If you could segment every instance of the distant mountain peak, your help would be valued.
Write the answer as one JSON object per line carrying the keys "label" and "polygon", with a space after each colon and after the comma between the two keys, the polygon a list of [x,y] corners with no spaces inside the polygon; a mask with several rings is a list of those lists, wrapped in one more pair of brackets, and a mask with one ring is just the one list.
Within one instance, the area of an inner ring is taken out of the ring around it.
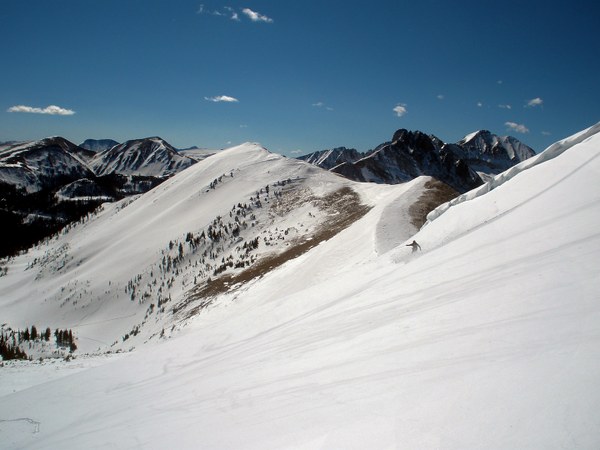
{"label": "distant mountain peak", "polygon": [[351,149],[344,147],[337,147],[335,148],[316,152],[297,158],[310,163],[316,165],[325,169],[329,170],[341,164],[353,162],[364,156],[355,149]]}
{"label": "distant mountain peak", "polygon": [[499,136],[487,130],[479,130],[466,136],[455,145],[461,148],[461,158],[465,159],[472,167],[486,179],[493,175],[500,173],[516,164],[529,158],[535,155],[535,151],[514,137],[510,136]]}
{"label": "distant mountain peak", "polygon": [[402,128],[393,133],[392,141],[379,145],[375,149],[364,154],[343,148],[316,152],[298,158],[358,181],[395,184],[405,182],[422,175],[432,176],[463,192],[481,184],[492,176],[535,154],[533,150],[513,137],[507,136],[500,137],[487,130],[479,130],[468,135],[456,144],[447,144],[437,137],[420,131]]}
{"label": "distant mountain peak", "polygon": [[69,182],[81,178],[92,176],[91,170],[87,167],[86,160],[89,156],[88,151],[59,136],[54,136],[35,141],[19,143],[4,150],[0,156],[0,182],[24,189],[29,192],[36,192],[45,188],[51,188],[65,181]]}
{"label": "distant mountain peak", "polygon": [[130,140],[104,151],[97,156],[92,163],[92,167],[97,175],[103,175],[111,173],[116,173],[124,175],[140,175],[164,177],[170,176],[194,164],[196,160],[180,154],[176,149],[163,139],[157,136]]}

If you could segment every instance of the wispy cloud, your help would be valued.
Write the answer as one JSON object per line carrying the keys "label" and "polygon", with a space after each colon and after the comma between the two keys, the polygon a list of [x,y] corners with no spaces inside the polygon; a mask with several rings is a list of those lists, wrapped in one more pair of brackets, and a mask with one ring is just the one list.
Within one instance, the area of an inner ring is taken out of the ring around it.
{"label": "wispy cloud", "polygon": [[289,153],[294,154],[302,154],[303,152],[302,150],[298,149],[294,150],[293,150]]}
{"label": "wispy cloud", "polygon": [[405,115],[408,111],[407,110],[406,104],[399,104],[393,108],[393,111],[396,113],[397,117],[401,117]]}
{"label": "wispy cloud", "polygon": [[502,109],[506,109],[511,110],[512,108],[513,107],[509,104],[499,104],[498,107]]}
{"label": "wispy cloud", "polygon": [[479,107],[482,107],[483,105],[483,104],[480,100],[479,103],[478,101],[476,105]]}
{"label": "wispy cloud", "polygon": [[439,94],[435,97],[439,100],[444,100],[445,98],[446,97],[442,94]]}
{"label": "wispy cloud", "polygon": [[244,8],[243,10],[242,8],[242,13],[246,15],[251,20],[255,22],[259,22],[272,23],[273,19],[250,9],[251,8]]}
{"label": "wispy cloud", "polygon": [[235,102],[239,102],[240,101],[236,98],[230,96],[224,95],[219,95],[221,96],[208,97],[204,97],[206,101],[217,102],[227,102],[231,103]]}
{"label": "wispy cloud", "polygon": [[527,101],[526,107],[531,107],[542,106],[543,104],[543,100],[539,97],[537,97]]}
{"label": "wispy cloud", "polygon": [[546,131],[542,131],[541,134],[545,136],[550,136],[551,134],[551,132]]}
{"label": "wispy cloud", "polygon": [[230,18],[231,19],[235,21],[240,21],[239,15],[238,14],[232,7],[226,6],[223,8],[227,11],[228,11]]}
{"label": "wispy cloud", "polygon": [[11,106],[7,111],[9,112],[32,113],[36,114],[59,115],[66,116],[75,114],[75,111],[68,109],[63,108],[55,105],[50,105],[44,108],[33,107],[29,106],[21,105]]}
{"label": "wispy cloud", "polygon": [[239,14],[235,9],[229,6],[226,6],[220,9],[212,9],[208,8],[202,3],[197,10],[197,14],[202,15],[208,15],[220,17],[225,17],[230,19],[234,21],[241,21]]}
{"label": "wispy cloud", "polygon": [[311,106],[319,108],[323,108],[328,111],[333,111],[334,109],[334,108],[327,105],[323,102],[321,101],[319,101],[311,104],[313,105]]}
{"label": "wispy cloud", "polygon": [[526,126],[522,124],[518,124],[514,122],[504,122],[507,127],[507,128],[513,131],[524,134],[529,132],[529,130]]}

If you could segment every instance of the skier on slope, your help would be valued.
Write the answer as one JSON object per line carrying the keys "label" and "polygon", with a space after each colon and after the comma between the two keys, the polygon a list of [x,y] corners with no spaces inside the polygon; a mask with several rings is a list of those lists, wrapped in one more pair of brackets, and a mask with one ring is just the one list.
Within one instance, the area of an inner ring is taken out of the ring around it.
{"label": "skier on slope", "polygon": [[418,252],[417,251],[417,250],[421,251],[421,248],[419,244],[414,240],[413,241],[413,242],[409,244],[405,245],[411,247],[412,247],[412,253]]}

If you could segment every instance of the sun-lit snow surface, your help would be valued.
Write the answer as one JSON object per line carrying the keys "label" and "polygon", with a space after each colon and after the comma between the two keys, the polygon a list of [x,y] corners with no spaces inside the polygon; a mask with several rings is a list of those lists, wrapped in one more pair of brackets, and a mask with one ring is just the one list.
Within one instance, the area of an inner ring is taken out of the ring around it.
{"label": "sun-lit snow surface", "polygon": [[588,137],[557,153],[543,162],[518,172],[492,191],[453,206],[413,236],[425,250],[413,258],[404,244],[376,257],[379,217],[392,217],[385,207],[375,207],[368,215],[340,234],[201,314],[183,333],[160,345],[148,346],[118,360],[0,398],[0,440],[6,448],[183,448],[234,449],[495,448],[600,448],[600,231],[600,137],[595,128]]}
{"label": "sun-lit snow surface", "polygon": [[[403,186],[379,186],[354,183],[306,163],[271,153],[256,144],[245,144],[221,152],[185,170],[144,195],[105,205],[103,211],[75,229],[8,262],[6,275],[0,278],[0,309],[2,313],[0,324],[22,329],[30,326],[74,329],[79,352],[124,348],[129,348],[169,330],[175,321],[170,307],[184,299],[197,280],[204,264],[197,264],[202,258],[202,250],[194,255],[185,239],[187,233],[201,234],[219,215],[229,222],[233,205],[249,202],[249,198],[271,183],[271,194],[280,189],[293,189],[313,195],[323,195],[351,185],[360,190],[364,201],[384,206],[413,186],[423,184],[422,180]],[[280,242],[280,248],[289,244],[290,239],[314,228],[320,219],[318,210],[309,204],[295,203],[288,213],[275,218],[266,206],[279,200],[262,193],[261,197],[264,207],[254,209],[244,221],[253,222],[236,237],[223,238],[216,247],[224,247],[213,260],[219,261],[242,245],[237,239],[251,240],[259,236],[261,243],[253,255],[268,253]],[[184,245],[184,263],[164,271],[164,256],[177,254],[178,243],[169,251],[169,242],[178,240]],[[289,229],[284,240],[267,245],[265,240],[275,234],[275,229]],[[123,337],[142,321],[146,322],[137,338],[122,342]],[[416,230],[407,225],[393,235],[396,242],[405,239]],[[159,297],[171,299],[164,312],[159,314]],[[288,181],[284,188],[273,186],[277,181]],[[136,286],[136,296],[132,302],[131,286]],[[209,253],[217,253],[217,248],[207,247]],[[204,280],[212,275],[212,268],[204,276]],[[215,188],[209,187],[220,178]]]}

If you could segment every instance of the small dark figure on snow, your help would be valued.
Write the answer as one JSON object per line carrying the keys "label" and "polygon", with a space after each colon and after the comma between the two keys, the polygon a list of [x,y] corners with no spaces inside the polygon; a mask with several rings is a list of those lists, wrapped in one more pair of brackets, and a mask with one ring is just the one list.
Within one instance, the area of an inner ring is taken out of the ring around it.
{"label": "small dark figure on snow", "polygon": [[411,247],[412,247],[412,253],[414,253],[421,250],[421,248],[419,244],[414,240],[413,241],[413,242],[409,244],[405,245]]}

